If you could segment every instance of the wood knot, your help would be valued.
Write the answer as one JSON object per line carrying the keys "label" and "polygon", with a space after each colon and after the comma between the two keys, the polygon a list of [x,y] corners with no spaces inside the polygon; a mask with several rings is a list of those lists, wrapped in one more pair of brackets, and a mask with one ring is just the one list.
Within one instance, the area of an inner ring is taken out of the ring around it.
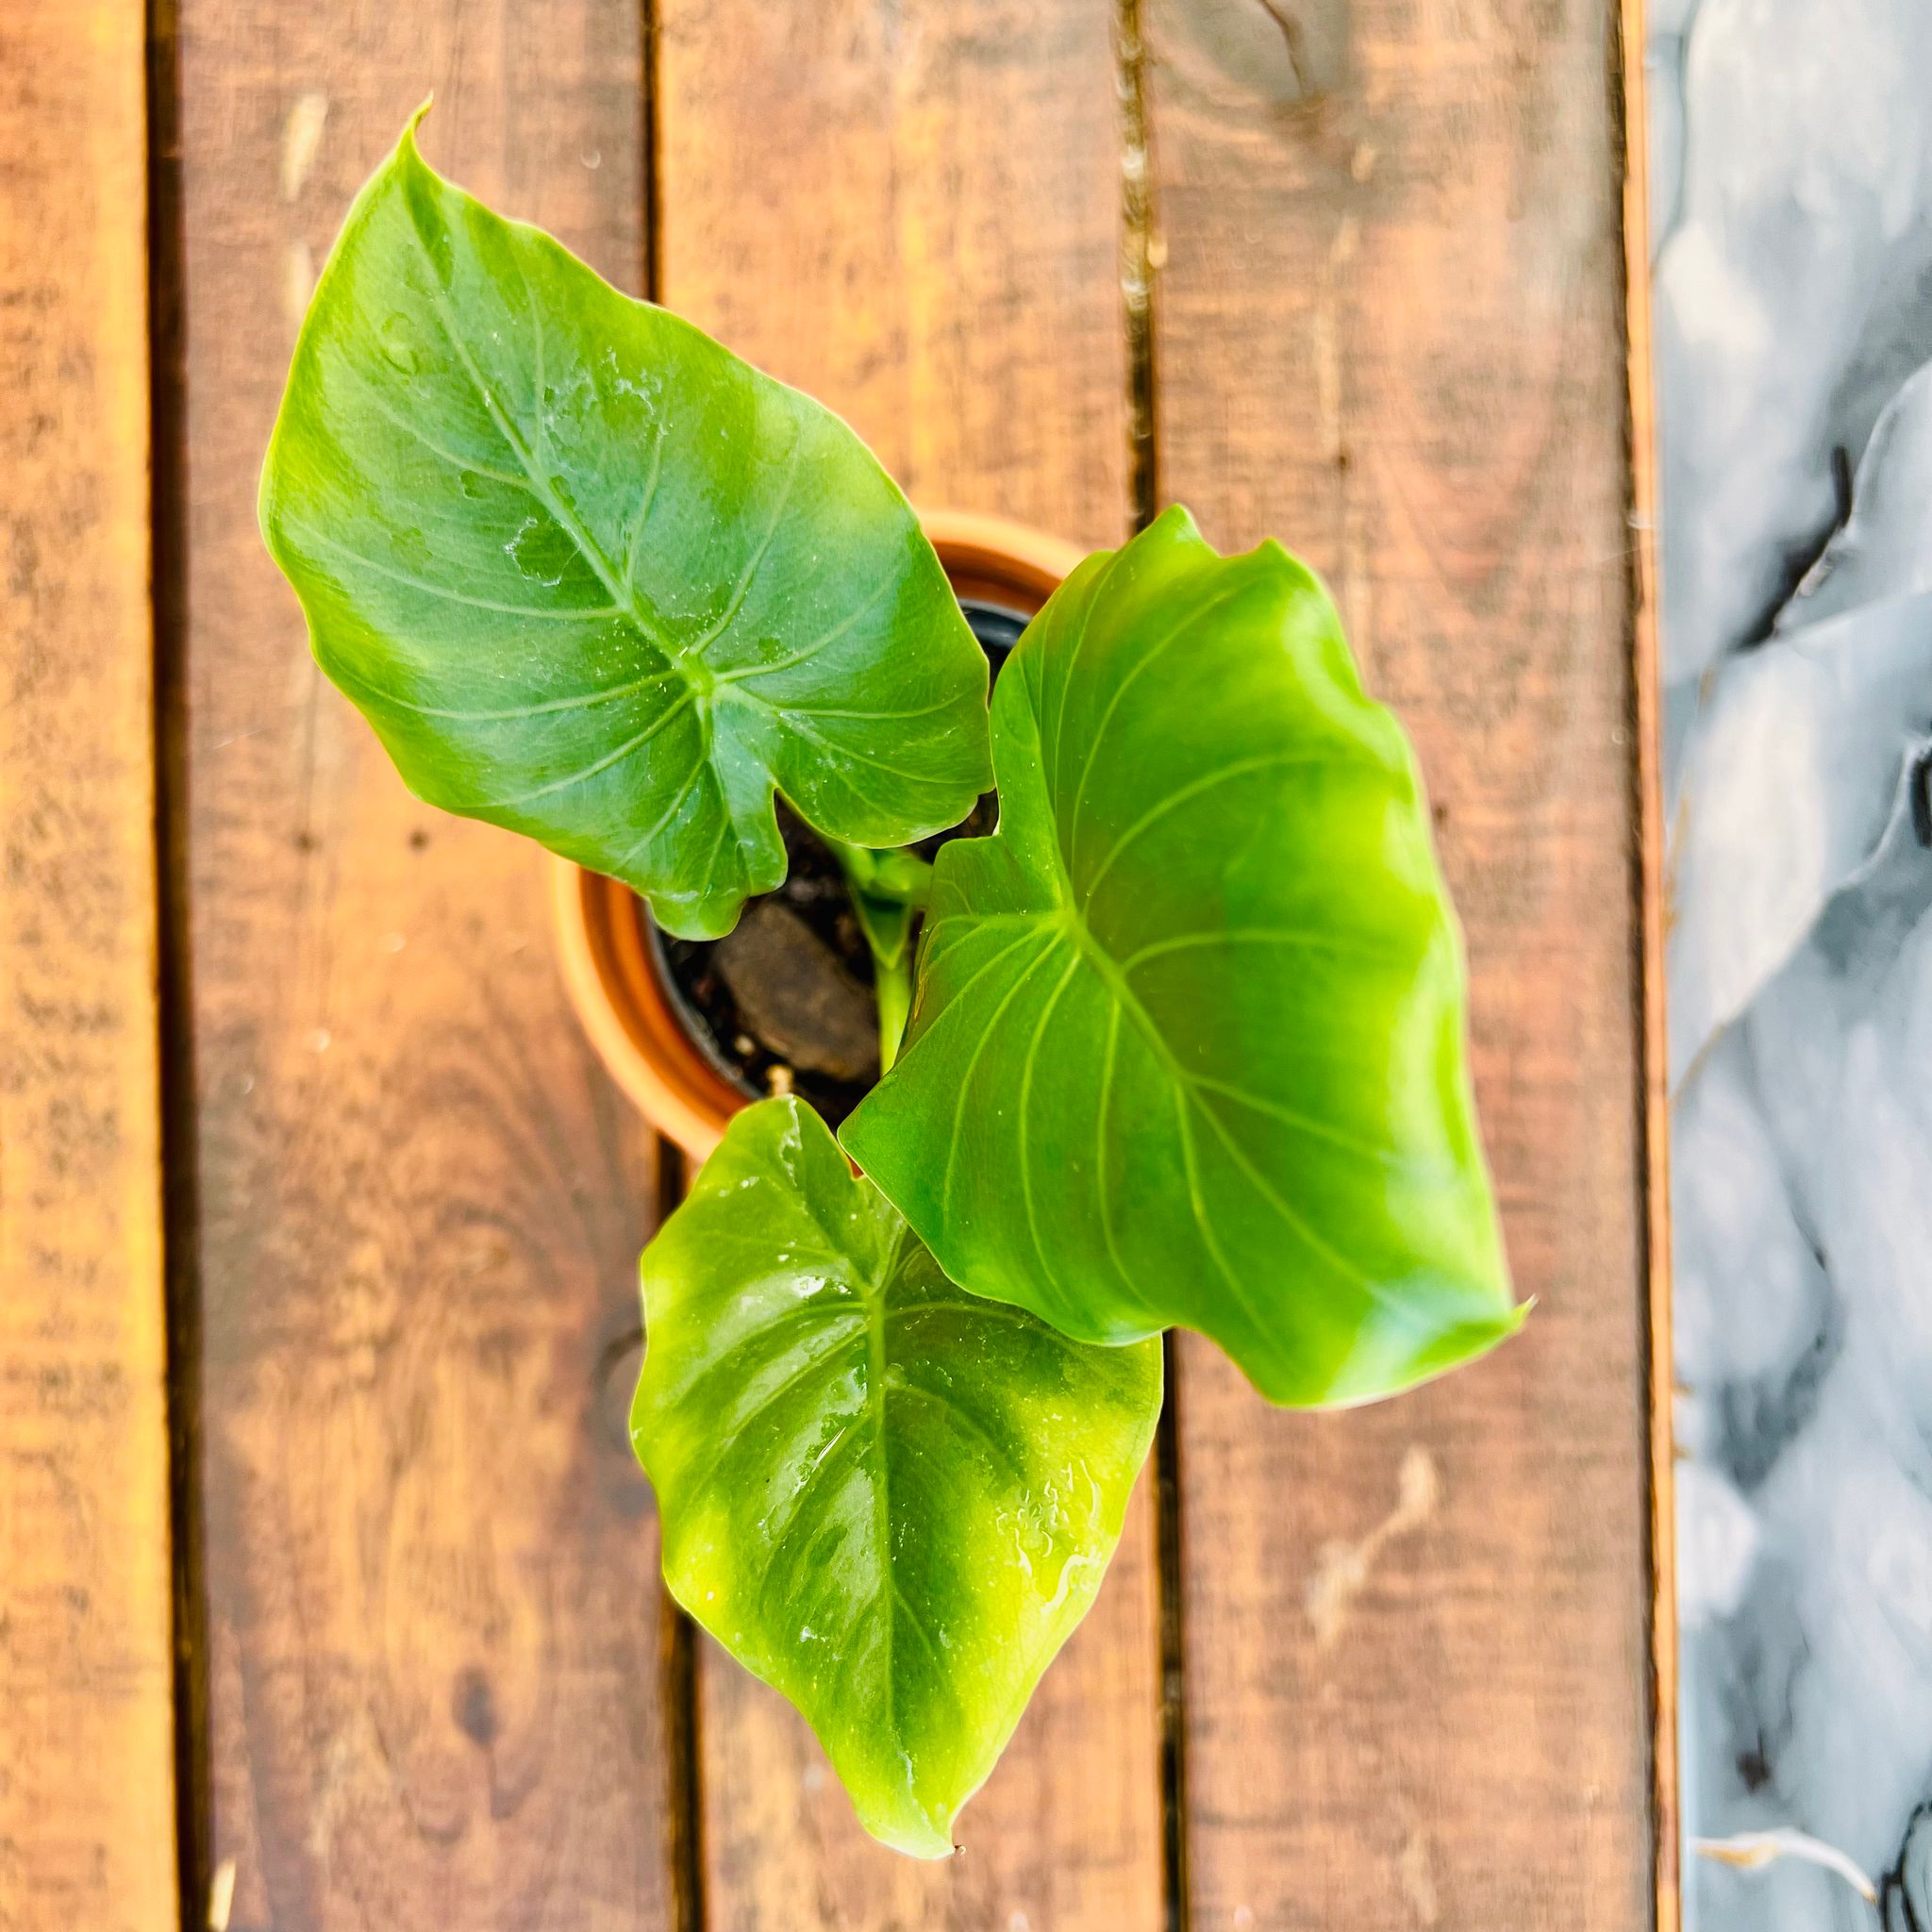
{"label": "wood knot", "polygon": [[499,1724],[492,1690],[488,1677],[480,1669],[470,1667],[458,1673],[453,1685],[451,1714],[458,1727],[480,1747],[487,1750],[492,1746],[498,1734]]}
{"label": "wood knot", "polygon": [[1244,92],[1277,108],[1308,107],[1339,92],[1347,80],[1350,10],[1348,0],[1187,0],[1180,11],[1194,41],[1224,78],[1237,82]]}

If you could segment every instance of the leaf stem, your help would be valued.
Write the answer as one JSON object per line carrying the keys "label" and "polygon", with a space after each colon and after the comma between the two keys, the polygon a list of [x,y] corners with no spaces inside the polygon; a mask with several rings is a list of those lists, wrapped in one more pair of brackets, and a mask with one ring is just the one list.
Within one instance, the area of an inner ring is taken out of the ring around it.
{"label": "leaf stem", "polygon": [[874,850],[827,839],[826,843],[843,871],[856,917],[874,958],[881,1074],[893,1066],[908,1023],[911,1001],[910,932],[914,914],[925,908],[933,872],[930,864],[908,848]]}
{"label": "leaf stem", "polygon": [[879,961],[875,973],[875,981],[881,1074],[890,1071],[895,1061],[908,1018],[911,1000],[911,968],[909,953],[904,952],[890,967]]}

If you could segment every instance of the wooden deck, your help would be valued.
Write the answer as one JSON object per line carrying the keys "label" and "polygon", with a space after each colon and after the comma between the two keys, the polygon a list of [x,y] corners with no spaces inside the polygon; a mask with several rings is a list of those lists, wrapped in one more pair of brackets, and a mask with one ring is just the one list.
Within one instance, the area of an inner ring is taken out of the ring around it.
{"label": "wooden deck", "polygon": [[[1667,1617],[1654,1623],[1653,1337],[1657,901],[1648,754],[1646,391],[1631,406],[1621,55],[1612,0],[0,0],[0,1929],[458,1932],[638,1926],[678,1932],[1176,1932],[1219,1927],[1619,1931],[1675,1924]],[[1519,1289],[1540,1307],[1519,1341],[1407,1401],[1318,1419],[1267,1410],[1209,1345],[1173,1349],[1171,1417],[1099,1607],[1054,1670],[945,1866],[907,1862],[866,1840],[800,1722],[671,1612],[658,1581],[655,1512],[624,1430],[640,1343],[634,1258],[678,1175],[602,1075],[564,1002],[535,848],[419,806],[308,658],[300,614],[257,537],[255,479],[299,317],[349,196],[432,90],[425,148],[445,172],[845,412],[919,503],[1000,512],[1099,545],[1177,498],[1224,550],[1277,534],[1326,575],[1371,680],[1418,739],[1473,963],[1475,1074]]]}

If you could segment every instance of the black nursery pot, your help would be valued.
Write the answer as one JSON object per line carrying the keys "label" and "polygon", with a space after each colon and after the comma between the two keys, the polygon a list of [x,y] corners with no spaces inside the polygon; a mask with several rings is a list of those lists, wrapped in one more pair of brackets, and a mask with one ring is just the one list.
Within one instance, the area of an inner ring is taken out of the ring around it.
{"label": "black nursery pot", "polygon": [[[788,879],[777,891],[748,903],[735,931],[721,941],[688,941],[662,932],[629,888],[559,859],[556,864],[557,935],[566,981],[587,1032],[614,1078],[656,1126],[701,1162],[739,1108],[774,1092],[796,1091],[836,1126],[874,1082],[878,1071],[872,958],[854,918],[842,871],[821,841],[780,802],[777,814],[789,858]],[[995,677],[1024,628],[1082,556],[1073,545],[997,519],[936,512],[922,520]],[[994,803],[989,793],[964,824],[916,847],[928,858],[948,839],[991,831]]]}

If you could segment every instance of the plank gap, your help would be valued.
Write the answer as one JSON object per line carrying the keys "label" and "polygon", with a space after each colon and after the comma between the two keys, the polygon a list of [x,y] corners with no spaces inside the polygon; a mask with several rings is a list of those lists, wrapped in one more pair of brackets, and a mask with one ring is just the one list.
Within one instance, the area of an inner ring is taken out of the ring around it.
{"label": "plank gap", "polygon": [[[707,1932],[708,1918],[704,1862],[702,1759],[695,1624],[666,1589],[662,1597],[662,1657],[661,1690],[669,1769],[669,1855],[675,1932]],[[654,1226],[660,1227],[684,1199],[689,1183],[686,1157],[677,1143],[660,1137],[658,1147],[658,1191]]]}
{"label": "plank gap", "polygon": [[[1128,509],[1133,531],[1145,529],[1160,508],[1155,396],[1157,376],[1152,293],[1158,249],[1149,132],[1145,43],[1141,29],[1141,0],[1116,0],[1114,43],[1120,115],[1121,279],[1125,356]],[[1177,1409],[1180,1357],[1172,1332],[1162,1336],[1164,1396],[1154,1446],[1156,1570],[1158,1605],[1162,1915],[1166,1932],[1187,1932],[1190,1918],[1187,1853],[1185,1639]]]}
{"label": "plank gap", "polygon": [[1133,528],[1138,531],[1152,522],[1159,509],[1155,397],[1156,378],[1152,291],[1158,251],[1152,188],[1153,167],[1149,131],[1145,44],[1141,28],[1141,0],[1116,0],[1115,42],[1118,91],[1121,105],[1122,288],[1127,380],[1128,487]]}
{"label": "plank gap", "polygon": [[1645,1285],[1642,1341],[1649,1370],[1645,1389],[1644,1472],[1647,1509],[1647,1583],[1651,1606],[1649,1700],[1655,1932],[1677,1932],[1682,1918],[1678,1861],[1678,1682],[1674,1506],[1672,1285],[1665,941],[1665,846],[1656,520],[1657,498],[1650,308],[1650,247],[1645,88],[1646,0],[1622,0],[1607,20],[1612,132],[1622,177],[1626,465],[1628,485],[1632,816],[1639,830],[1633,856],[1641,1049],[1637,1106],[1645,1201],[1641,1235]]}
{"label": "plank gap", "polygon": [[669,1764],[671,1882],[676,1932],[707,1932],[708,1914],[704,1871],[702,1762],[698,1732],[696,1630],[690,1617],[666,1592],[662,1607],[662,1690]]}
{"label": "plank gap", "polygon": [[[642,259],[645,300],[661,304],[663,251],[661,121],[658,95],[661,25],[659,0],[639,0],[641,58],[640,145],[642,180]],[[667,1141],[659,1141],[660,1157],[675,1151],[680,1183],[669,1198],[673,1207],[682,1196],[682,1153]]]}
{"label": "plank gap", "polygon": [[1187,1932],[1191,1922],[1187,1862],[1185,1610],[1181,1537],[1181,1489],[1179,1466],[1179,1354],[1174,1331],[1163,1334],[1164,1398],[1156,1437],[1157,1542],[1160,1665],[1160,1752],[1163,1910],[1166,1932]]}
{"label": "plank gap", "polygon": [[[660,1592],[661,1695],[668,1758],[668,1861],[675,1932],[707,1932],[709,1916],[706,1886],[696,1627],[665,1587]],[[640,138],[642,197],[642,265],[645,300],[661,302],[663,244],[661,125],[658,93],[661,25],[658,0],[639,0],[641,61]],[[661,1227],[685,1198],[691,1176],[683,1148],[662,1135],[657,1141],[657,1191],[652,1231]]]}
{"label": "plank gap", "polygon": [[153,620],[154,836],[157,891],[157,987],[164,1271],[177,1876],[181,1924],[200,1925],[207,1897],[211,1825],[207,1600],[201,1500],[201,1324],[187,783],[187,554],[185,246],[181,152],[181,93],[177,0],[149,0],[146,25],[147,189],[151,593]]}

